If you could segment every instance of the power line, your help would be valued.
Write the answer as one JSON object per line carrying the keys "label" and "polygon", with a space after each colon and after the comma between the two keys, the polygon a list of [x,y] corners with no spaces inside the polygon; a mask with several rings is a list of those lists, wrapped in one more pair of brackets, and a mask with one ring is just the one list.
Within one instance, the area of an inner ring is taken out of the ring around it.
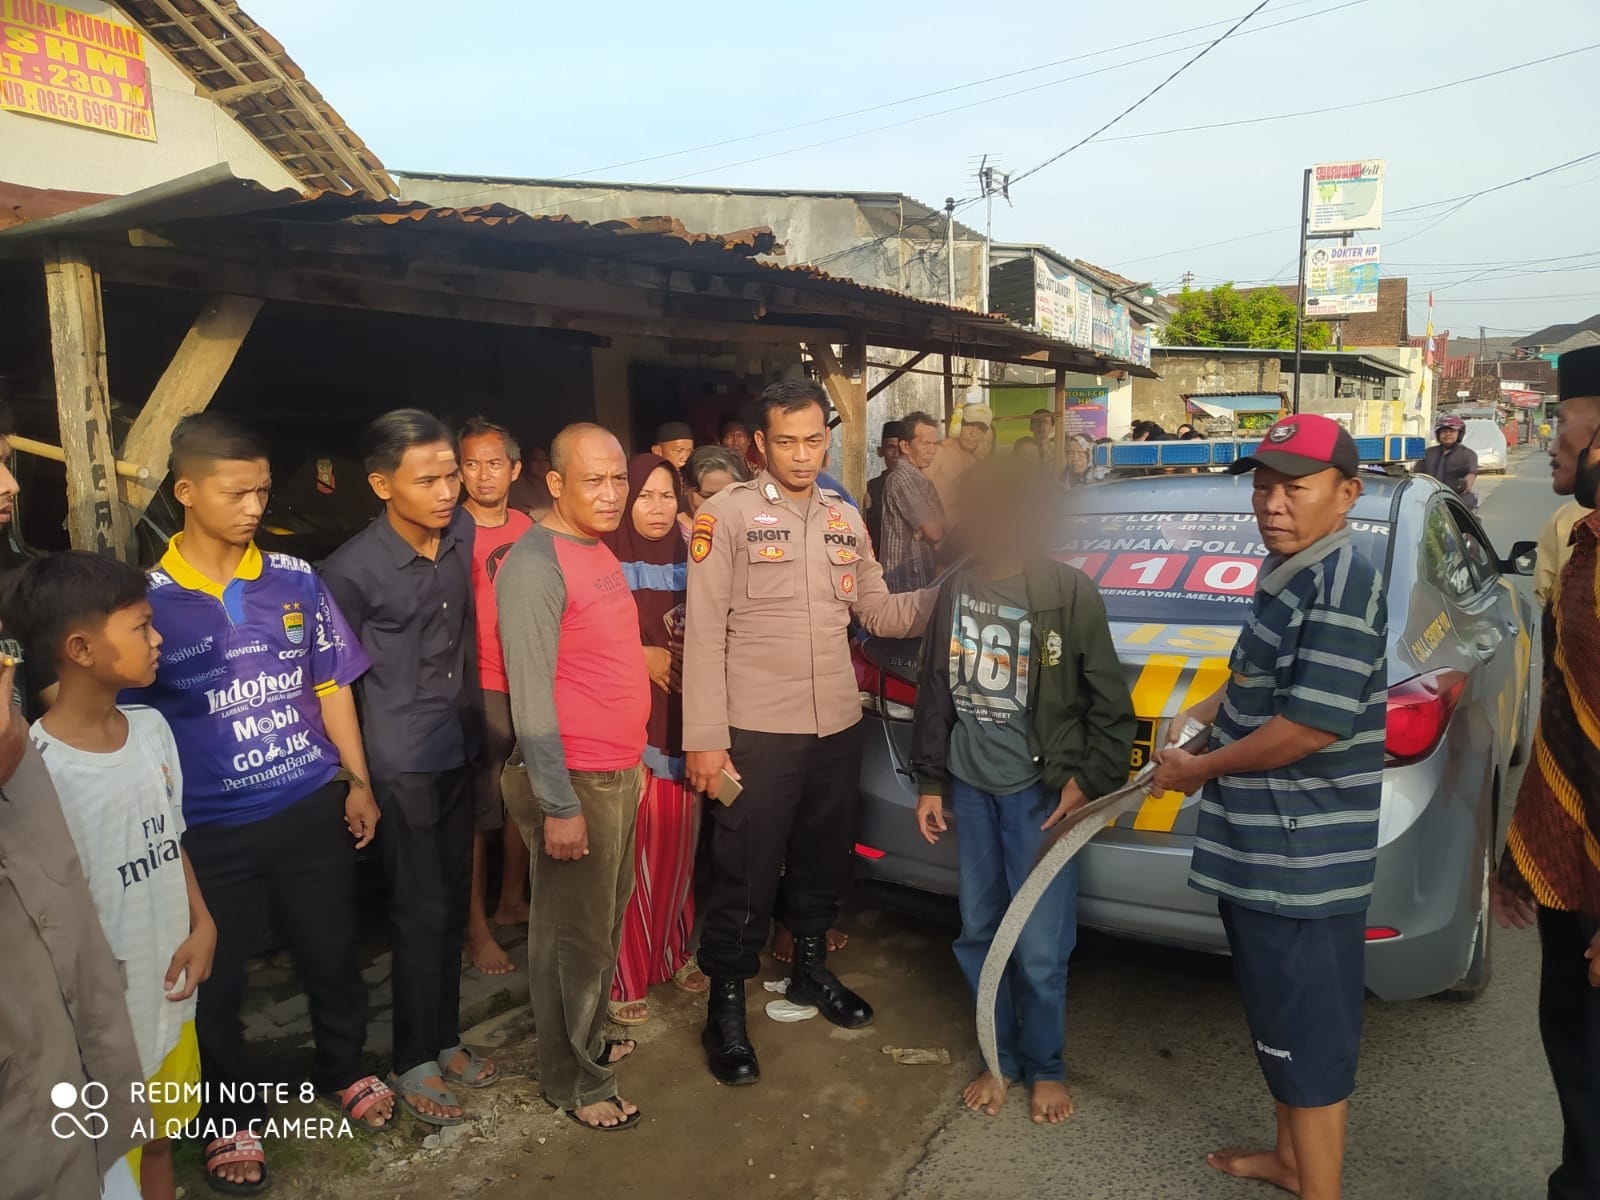
{"label": "power line", "polygon": [[1016,184],[1058,161],[1107,130],[1135,111],[1238,30],[1254,16],[1268,5],[1271,0],[1261,0],[1254,8],[1242,16],[1229,28],[1133,103],[1084,138],[1035,166],[1013,176],[1012,183]]}
{"label": "power line", "polygon": [[[1458,204],[1457,211],[1467,202],[1580,164],[1600,156],[1599,150],[1548,168],[1471,193],[1392,210],[1388,216],[1418,211],[1450,204]],[[1280,226],[1197,245],[1121,260],[1123,265],[1130,265],[1254,239],[1287,231],[1295,231],[1296,225]],[[1419,235],[1425,229],[1388,244],[1395,245]]]}
{"label": "power line", "polygon": [[[914,124],[1068,83],[1181,53],[1187,50],[1216,44],[1212,42],[1190,44],[1018,89],[892,122],[661,179],[631,186],[645,188],[668,185],[842,142]],[[1329,7],[1243,31],[1239,36],[1249,36],[1364,4],[1371,0],[1345,0]],[[613,187],[587,196],[573,197],[551,205],[525,210],[531,214],[565,211],[570,205],[593,202],[622,194],[629,189]],[[451,202],[459,206],[482,195],[492,194],[496,189],[490,188],[455,195]],[[975,195],[960,202],[958,211],[982,199]]]}
{"label": "power line", "polygon": [[[634,159],[556,177],[560,179],[584,178],[592,175],[715,149],[761,138],[774,136],[886,110],[1050,69],[1102,55],[1151,44],[1226,24],[1228,17],[1039,64],[822,117],[681,149]],[[1280,11],[1302,6],[1316,0],[1295,0],[1280,6]],[[1164,53],[1179,53],[1184,46]]]}
{"label": "power line", "polygon": [[1335,113],[1399,100],[1408,99],[1501,76],[1600,48],[1600,42],[1550,56],[1410,91],[1345,104],[1278,114],[1121,135],[1100,140],[1105,143],[1117,142],[1253,125]]}

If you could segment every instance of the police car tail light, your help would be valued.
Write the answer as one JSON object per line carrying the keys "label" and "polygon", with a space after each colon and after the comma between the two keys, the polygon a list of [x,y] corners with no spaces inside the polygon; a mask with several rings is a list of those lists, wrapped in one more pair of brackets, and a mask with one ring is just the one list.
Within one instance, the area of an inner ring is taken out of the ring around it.
{"label": "police car tail light", "polygon": [[861,644],[852,644],[852,660],[858,685],[858,691],[863,710],[871,714],[895,720],[912,720],[916,698],[916,688],[914,684],[889,671],[883,669],[867,655]]}
{"label": "police car tail light", "polygon": [[1465,686],[1466,676],[1458,670],[1443,669],[1414,677],[1392,687],[1388,690],[1385,746],[1388,760],[1391,764],[1408,762],[1424,757],[1433,750],[1445,732]]}

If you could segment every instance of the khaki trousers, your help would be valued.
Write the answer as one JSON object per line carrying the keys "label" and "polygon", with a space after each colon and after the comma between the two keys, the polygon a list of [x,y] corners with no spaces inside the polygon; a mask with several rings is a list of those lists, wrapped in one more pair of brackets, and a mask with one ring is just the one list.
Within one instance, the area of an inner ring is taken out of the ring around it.
{"label": "khaki trousers", "polygon": [[545,1100],[568,1111],[617,1096],[614,1070],[603,1063],[607,1004],[617,963],[623,917],[634,886],[634,836],[643,780],[640,766],[618,771],[569,773],[586,821],[589,854],[574,861],[556,861],[543,852],[543,812],[533,797],[518,754],[507,768],[502,782],[507,808],[530,848],[531,911],[534,915],[529,938],[529,978],[531,1009],[539,1046],[540,1081]]}

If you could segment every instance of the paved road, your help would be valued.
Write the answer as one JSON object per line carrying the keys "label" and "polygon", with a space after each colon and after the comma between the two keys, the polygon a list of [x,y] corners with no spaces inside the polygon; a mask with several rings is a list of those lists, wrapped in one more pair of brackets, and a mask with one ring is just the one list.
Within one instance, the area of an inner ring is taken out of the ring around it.
{"label": "paved road", "polygon": [[[1222,1200],[1279,1194],[1264,1186],[1221,1179],[1202,1162],[1204,1152],[1221,1146],[1265,1143],[1272,1131],[1270,1105],[1248,1046],[1237,993],[1223,961],[1098,940],[1073,959],[1068,1056],[1079,1112],[1065,1127],[1044,1130],[1028,1123],[1020,1090],[997,1119],[954,1113],[932,1138],[923,1159],[911,1170],[899,1195],[917,1200],[983,1196],[1064,1196],[1089,1200]],[[1535,1016],[1537,946],[1532,934],[1499,934],[1493,945],[1494,980],[1484,997],[1472,1004],[1369,1002],[1361,1075],[1353,1106],[1347,1196],[1388,1200],[1532,1200],[1543,1195],[1543,1179],[1558,1157],[1559,1117],[1538,1040]],[[1520,538],[1533,539],[1555,504],[1543,455],[1524,457],[1507,476],[1482,481],[1482,516],[1498,551]]]}

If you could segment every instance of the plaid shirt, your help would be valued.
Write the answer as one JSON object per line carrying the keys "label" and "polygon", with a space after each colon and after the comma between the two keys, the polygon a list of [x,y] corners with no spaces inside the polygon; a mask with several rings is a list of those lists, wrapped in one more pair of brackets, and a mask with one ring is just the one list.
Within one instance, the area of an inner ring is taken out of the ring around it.
{"label": "plaid shirt", "polygon": [[914,591],[928,586],[934,578],[934,560],[932,546],[916,536],[917,530],[930,521],[943,521],[943,507],[931,481],[907,459],[901,459],[884,483],[879,558],[884,570],[886,584],[891,592]]}

